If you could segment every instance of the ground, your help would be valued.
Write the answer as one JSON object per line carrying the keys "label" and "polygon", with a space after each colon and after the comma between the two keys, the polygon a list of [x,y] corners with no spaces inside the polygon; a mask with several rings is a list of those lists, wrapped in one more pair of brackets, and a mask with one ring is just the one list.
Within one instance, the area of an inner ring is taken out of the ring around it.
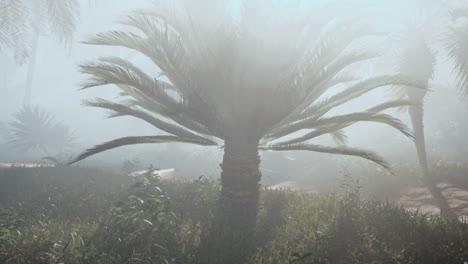
{"label": "ground", "polygon": [[[422,212],[433,214],[440,214],[440,209],[435,205],[436,203],[427,189],[427,188],[421,186],[419,187],[412,187],[405,191],[402,195],[397,202],[407,208],[414,210],[419,210]],[[464,218],[468,219],[468,189],[456,187],[451,183],[446,182],[438,183],[437,187],[440,188],[450,207],[454,209],[454,210],[460,218]]]}

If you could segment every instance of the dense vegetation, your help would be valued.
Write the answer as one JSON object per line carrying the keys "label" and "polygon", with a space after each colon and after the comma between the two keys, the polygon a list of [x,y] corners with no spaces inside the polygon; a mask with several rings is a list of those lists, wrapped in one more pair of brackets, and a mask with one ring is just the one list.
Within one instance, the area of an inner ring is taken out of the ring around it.
{"label": "dense vegetation", "polygon": [[[220,190],[220,182],[202,178],[192,181],[162,182],[148,175],[136,180],[123,175],[114,175],[101,170],[80,168],[59,167],[28,170],[20,168],[0,171],[1,188],[0,223],[0,263],[195,263],[200,256],[199,245],[206,236]],[[352,185],[341,195],[309,195],[298,192],[261,189],[259,216],[255,236],[255,251],[250,258],[249,263],[462,263],[468,259],[468,225],[450,222],[439,217],[408,211],[393,204],[365,201],[359,199],[359,189]],[[214,251],[210,254],[223,253]]]}

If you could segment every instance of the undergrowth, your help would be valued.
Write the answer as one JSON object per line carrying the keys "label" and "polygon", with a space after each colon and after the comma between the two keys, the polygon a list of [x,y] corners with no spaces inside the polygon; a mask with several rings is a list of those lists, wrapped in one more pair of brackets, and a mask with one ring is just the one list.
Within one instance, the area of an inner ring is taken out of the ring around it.
{"label": "undergrowth", "polygon": [[[12,199],[0,201],[0,263],[166,263],[195,263],[200,243],[206,236],[220,188],[219,182],[201,177],[194,181],[161,182],[157,177],[148,174],[144,177],[126,182],[122,190],[122,182],[105,187],[96,184],[100,179],[75,185],[50,185],[46,188],[40,188],[29,198],[16,202]],[[249,263],[325,263],[329,264],[354,263],[416,263],[433,264],[447,263],[462,264],[468,260],[468,224],[452,223],[440,218],[406,210],[394,204],[364,201],[360,199],[359,189],[351,189],[340,195],[311,195],[297,192],[262,188],[255,242],[256,250]],[[61,202],[52,207],[50,203],[56,203],[53,197],[61,197]],[[50,189],[56,190],[50,199],[42,198],[50,195]]]}

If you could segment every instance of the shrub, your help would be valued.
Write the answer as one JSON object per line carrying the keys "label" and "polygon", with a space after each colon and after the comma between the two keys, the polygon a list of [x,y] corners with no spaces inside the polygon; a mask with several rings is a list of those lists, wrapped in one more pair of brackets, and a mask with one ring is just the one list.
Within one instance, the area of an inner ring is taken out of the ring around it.
{"label": "shrub", "polygon": [[[150,175],[138,179],[132,187],[125,188],[119,195],[113,197],[114,201],[100,208],[99,218],[78,218],[79,213],[72,214],[58,206],[56,211],[45,210],[31,211],[32,205],[45,208],[49,202],[45,199],[14,204],[10,202],[0,205],[0,263],[104,263],[194,263],[202,240],[206,238],[209,225],[220,189],[219,181],[208,180],[202,177],[195,181],[160,182],[158,178]],[[359,188],[352,188],[340,195],[312,195],[291,191],[262,189],[255,240],[256,251],[250,259],[250,263],[280,264],[285,263],[316,263],[320,264],[363,263],[392,263],[417,264],[462,263],[468,260],[468,225],[450,222],[440,218],[406,210],[394,204],[364,201],[360,199]],[[73,190],[76,186],[58,186],[65,201],[70,201],[74,196]],[[69,203],[70,210],[87,210],[75,203]]]}

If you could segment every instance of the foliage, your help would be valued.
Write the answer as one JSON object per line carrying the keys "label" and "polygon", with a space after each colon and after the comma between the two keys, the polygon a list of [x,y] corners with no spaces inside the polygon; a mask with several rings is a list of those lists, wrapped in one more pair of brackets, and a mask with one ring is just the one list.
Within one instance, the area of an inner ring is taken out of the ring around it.
{"label": "foliage", "polygon": [[286,212],[287,222],[277,230],[276,237],[260,250],[254,258],[254,263],[454,263],[466,261],[468,252],[465,250],[467,231],[466,225],[460,226],[437,217],[433,217],[415,212],[411,213],[395,205],[383,203],[361,202],[355,192],[341,198],[331,196],[327,199],[319,199],[314,202],[306,195],[289,203]]}
{"label": "foliage", "polygon": [[468,25],[465,18],[468,18],[468,8],[463,8],[455,9],[451,11],[452,19],[452,24],[449,26],[444,43],[446,49],[448,54],[449,58],[453,60],[454,64],[454,71],[457,75],[458,79],[458,86],[464,93],[466,96],[468,93],[468,76],[467,72],[468,60],[468,52],[467,48],[468,40]]}
{"label": "foliage", "polygon": [[[110,209],[108,217],[101,223],[91,241],[90,247],[95,248],[99,251],[104,251],[108,254],[115,255],[118,263],[134,261],[141,256],[148,261],[153,261],[158,263],[162,263],[169,258],[165,245],[176,249],[175,232],[175,215],[169,211],[169,199],[162,190],[158,187],[159,180],[157,176],[153,176],[152,169],[145,175],[142,180],[134,184],[133,188],[127,198],[121,199],[114,203]],[[91,262],[101,262],[98,258]]]}
{"label": "foliage", "polygon": [[0,15],[2,19],[0,25],[0,51],[11,49],[19,62],[23,62],[30,56],[32,37],[34,30],[38,30],[43,34],[51,35],[58,40],[62,42],[68,42],[72,37],[75,30],[79,14],[79,2],[76,0],[60,0],[62,1],[46,0],[31,1],[23,0],[2,0],[0,3]]}
{"label": "foliage", "polygon": [[[123,188],[131,184],[130,178],[126,175],[114,174],[104,170],[75,167],[60,167],[40,168],[20,168],[0,169],[0,200],[2,204],[16,207],[18,212],[23,212],[27,215],[45,215],[49,218],[56,219],[68,219],[79,218],[84,221],[94,221],[101,217],[107,209],[110,200],[117,199]],[[112,179],[111,184],[108,179]]]}
{"label": "foliage", "polygon": [[70,128],[60,122],[56,122],[50,113],[36,106],[25,106],[13,116],[14,119],[9,123],[10,141],[14,146],[23,151],[27,151],[37,149],[43,151],[46,156],[51,156],[53,150],[53,154],[57,154],[66,150],[74,143],[75,138]]}
{"label": "foliage", "polygon": [[[83,86],[88,88],[112,84],[121,90],[124,100],[117,102],[100,99],[85,102],[90,106],[112,110],[111,117],[130,116],[144,120],[167,135],[127,137],[110,141],[87,150],[74,160],[77,161],[110,149],[132,144],[181,142],[209,146],[221,145],[222,141],[242,138],[261,145],[259,149],[279,151],[302,150],[361,157],[376,162],[389,170],[389,165],[377,155],[369,151],[343,146],[346,136],[342,130],[361,121],[385,124],[397,129],[412,139],[409,129],[396,118],[383,113],[385,110],[410,104],[407,100],[397,100],[384,103],[357,113],[333,116],[326,115],[332,110],[373,90],[390,85],[408,85],[419,87],[420,83],[399,75],[379,76],[365,80],[358,80],[348,74],[356,69],[354,65],[377,57],[374,53],[359,50],[354,46],[360,39],[375,36],[373,31],[359,23],[353,13],[346,15],[325,6],[304,10],[300,15],[289,13],[285,15],[280,3],[267,3],[240,1],[240,10],[231,10],[225,1],[207,1],[216,16],[210,17],[208,24],[203,5],[194,5],[187,1],[180,1],[181,9],[164,9],[164,5],[153,9],[134,12],[121,23],[138,31],[115,31],[100,33],[86,42],[93,45],[116,46],[136,50],[150,59],[161,72],[157,77],[155,73],[148,73],[129,61],[116,57],[106,57],[81,65],[82,72],[91,75],[90,81]],[[338,146],[318,146],[308,142],[322,135],[330,135],[338,142]],[[326,92],[334,86],[348,87],[328,98]],[[295,132],[308,132],[300,136]],[[236,14],[240,11],[239,20]]]}
{"label": "foliage", "polygon": [[[87,185],[90,189],[94,184],[86,177],[81,177],[76,183],[67,185],[62,197],[68,205],[58,206],[56,214],[49,210],[30,211],[31,206],[47,207],[48,199],[38,200],[34,197],[22,200],[21,205],[0,199],[0,262],[9,263],[194,263],[199,244],[204,238],[220,188],[220,182],[202,178],[191,182],[162,182],[148,174],[133,183],[128,177],[125,191],[120,194],[104,189],[96,194],[111,199],[112,203],[97,203],[92,200],[82,200],[83,206],[71,201],[77,187]],[[248,263],[425,263],[462,263],[468,260],[468,224],[450,222],[438,217],[408,211],[390,203],[367,202],[360,199],[359,189],[350,184],[347,192],[340,196],[334,195],[315,196],[296,192],[262,189],[259,217],[255,238],[256,252]],[[101,213],[97,216],[87,218],[80,214],[69,214],[66,208],[71,206],[74,211],[86,210],[90,206]],[[96,174],[100,172],[81,168],[52,168],[56,170],[81,170],[82,174]],[[116,181],[112,189],[120,189],[121,181]],[[98,181],[99,185],[106,181]]]}
{"label": "foliage", "polygon": [[15,209],[16,208],[10,207],[4,207],[0,208],[0,241],[5,240],[8,238],[11,232],[15,232],[16,229],[24,222],[21,218],[21,217]]}
{"label": "foliage", "polygon": [[[421,49],[415,51],[409,57],[419,54],[419,65],[422,65],[421,69],[413,68],[408,70],[419,72],[424,72],[432,71],[435,65],[442,62],[440,55],[445,56],[453,62],[452,68],[457,80],[457,87],[465,97],[468,93],[468,76],[467,72],[468,60],[468,52],[467,48],[468,40],[468,26],[467,22],[468,14],[468,9],[465,3],[459,3],[455,6],[449,1],[434,1],[432,4],[427,1],[422,1],[418,4],[420,9],[430,10],[421,22],[421,27],[416,30],[420,32],[414,31],[414,27],[408,32],[407,36],[416,40],[424,35],[423,39],[419,39],[425,43],[420,43]],[[437,20],[431,19],[435,17],[439,18]],[[402,43],[404,47],[407,44]],[[432,38],[431,42],[428,40]]]}

